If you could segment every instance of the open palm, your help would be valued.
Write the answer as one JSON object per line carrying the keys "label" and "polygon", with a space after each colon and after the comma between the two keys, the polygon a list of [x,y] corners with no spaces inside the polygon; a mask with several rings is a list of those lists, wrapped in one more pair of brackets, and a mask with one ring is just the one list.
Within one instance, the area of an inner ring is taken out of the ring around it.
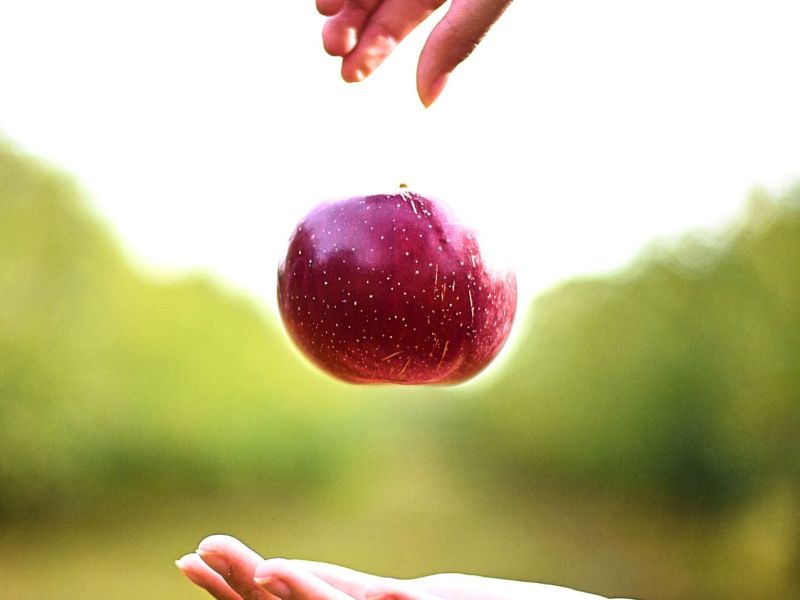
{"label": "open palm", "polygon": [[232,537],[217,535],[204,539],[195,553],[189,554],[177,561],[178,567],[191,581],[205,590],[218,600],[336,600],[601,600],[599,596],[550,585],[496,579],[457,574],[440,574],[406,580],[393,579],[360,572],[330,564],[298,560],[272,559],[265,560],[251,549]]}

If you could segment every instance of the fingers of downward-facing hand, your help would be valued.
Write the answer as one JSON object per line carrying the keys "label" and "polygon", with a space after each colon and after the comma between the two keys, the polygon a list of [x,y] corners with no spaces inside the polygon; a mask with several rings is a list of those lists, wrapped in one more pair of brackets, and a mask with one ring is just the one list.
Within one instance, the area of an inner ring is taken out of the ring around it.
{"label": "fingers of downward-facing hand", "polygon": [[399,42],[436,9],[443,4],[445,0],[347,0],[341,10],[327,20],[323,29],[323,44],[327,52],[335,56],[343,56],[342,75],[346,81],[358,81],[369,75],[392,51]]}
{"label": "fingers of downward-facing hand", "polygon": [[417,76],[418,95],[426,106],[433,102],[440,93],[449,74],[463,61],[468,57],[508,6],[512,0],[454,0],[443,19],[434,27],[423,48],[418,65]]}
{"label": "fingers of downward-facing hand", "polygon": [[444,3],[444,0],[385,0],[375,7],[357,37],[357,43],[349,54],[345,56],[342,65],[342,77],[347,81],[358,81],[363,79],[374,71],[391,53],[400,42],[435,10]]}
{"label": "fingers of downward-facing hand", "polygon": [[377,0],[365,0],[358,2],[347,0],[336,14],[328,18],[323,26],[322,39],[325,50],[332,56],[345,56],[351,52],[356,45],[362,29],[372,9],[372,5],[377,3]]}
{"label": "fingers of downward-facing hand", "polygon": [[[343,57],[341,74],[344,80],[351,82],[363,80],[381,64],[401,41],[434,11],[444,4],[445,0],[316,0],[319,12],[329,17],[323,28],[323,46],[330,55]],[[426,106],[431,104],[441,92],[449,75],[474,49],[512,0],[452,0],[450,7],[441,22],[434,28],[421,53],[417,73],[417,87],[420,98]]]}
{"label": "fingers of downward-facing hand", "polygon": [[346,0],[316,0],[317,9],[319,13],[325,16],[332,16],[339,12],[342,8]]}

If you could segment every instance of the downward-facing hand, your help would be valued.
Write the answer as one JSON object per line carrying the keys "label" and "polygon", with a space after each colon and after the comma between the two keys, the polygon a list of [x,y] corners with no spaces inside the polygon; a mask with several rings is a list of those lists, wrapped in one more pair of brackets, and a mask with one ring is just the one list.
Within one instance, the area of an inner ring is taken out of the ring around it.
{"label": "downward-facing hand", "polygon": [[[342,57],[342,77],[349,82],[361,81],[374,71],[402,40],[435,10],[444,4],[446,0],[316,0],[318,11],[328,17],[323,28],[323,45],[329,54]],[[450,74],[472,51],[512,0],[452,0],[446,15],[433,29],[420,55],[417,73],[417,90],[423,105],[428,106],[439,96]]]}

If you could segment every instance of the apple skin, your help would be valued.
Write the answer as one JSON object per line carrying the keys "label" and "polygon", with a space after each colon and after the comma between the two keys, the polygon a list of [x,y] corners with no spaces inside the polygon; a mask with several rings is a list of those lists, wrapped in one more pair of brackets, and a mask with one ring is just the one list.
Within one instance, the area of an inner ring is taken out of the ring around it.
{"label": "apple skin", "polygon": [[319,205],[299,224],[291,238],[286,256],[278,271],[278,300],[280,313],[290,337],[311,361],[336,378],[355,383],[454,384],[465,381],[483,370],[498,353],[508,337],[516,311],[517,297],[516,277],[511,270],[495,270],[485,264],[474,232],[460,225],[440,203],[408,191],[395,194],[356,197]]}

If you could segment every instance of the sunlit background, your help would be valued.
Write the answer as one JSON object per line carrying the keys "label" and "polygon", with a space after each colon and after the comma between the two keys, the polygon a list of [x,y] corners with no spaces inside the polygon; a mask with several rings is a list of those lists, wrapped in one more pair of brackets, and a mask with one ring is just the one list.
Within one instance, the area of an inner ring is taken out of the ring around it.
{"label": "sunlit background", "polygon": [[[367,82],[341,83],[336,60],[323,54],[314,2],[59,2],[8,0],[0,5],[0,537],[4,551],[1,598],[199,598],[171,564],[209,532],[232,532],[266,555],[318,559],[397,576],[457,571],[556,583],[606,595],[671,600],[793,597],[800,582],[800,82],[797,76],[799,6],[794,2],[516,1],[428,111],[415,99],[414,64],[433,20],[411,36]],[[318,201],[350,194],[392,191],[401,183],[444,200],[488,239],[506,244],[523,291],[515,338],[496,369],[469,385],[449,389],[361,388],[335,383],[304,363],[285,338],[274,308],[275,270],[294,224]]]}

